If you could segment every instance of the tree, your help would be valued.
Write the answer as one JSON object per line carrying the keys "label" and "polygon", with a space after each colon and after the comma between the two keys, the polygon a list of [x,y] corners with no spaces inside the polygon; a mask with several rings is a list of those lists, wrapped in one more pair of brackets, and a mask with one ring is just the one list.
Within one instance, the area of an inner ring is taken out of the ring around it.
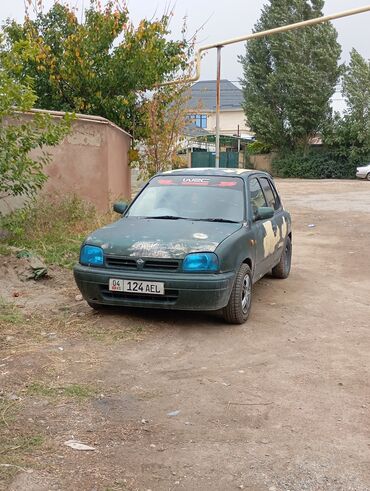
{"label": "tree", "polygon": [[343,78],[343,86],[342,93],[346,103],[346,109],[343,115],[337,114],[334,116],[333,120],[327,127],[324,133],[324,140],[328,147],[339,155],[353,163],[353,168],[364,160],[370,158],[370,60],[365,60],[354,48],[351,53],[350,63],[346,68]]}
{"label": "tree", "polygon": [[183,161],[178,153],[181,147],[181,139],[183,135],[183,131],[188,122],[186,118],[187,114],[186,103],[189,98],[189,84],[182,84],[178,85],[166,86],[155,91],[151,98],[146,101],[142,108],[142,120],[146,132],[146,136],[136,156],[136,162],[133,162],[133,166],[140,168],[140,178],[147,179],[157,172],[180,167],[183,163]]}
{"label": "tree", "polygon": [[186,67],[190,47],[184,39],[178,41],[168,40],[170,15],[164,15],[158,19],[141,21],[136,29],[130,21],[128,10],[110,2],[102,9],[97,1],[92,0],[90,7],[85,10],[83,21],[79,21],[73,9],[56,2],[47,13],[39,12],[34,21],[27,18],[22,25],[13,21],[7,24],[6,29],[10,44],[23,40],[29,40],[38,48],[36,56],[24,64],[22,75],[28,75],[34,79],[34,86],[40,108],[68,111],[99,115],[109,119],[137,136],[141,136],[140,108],[144,100],[143,93],[157,84],[172,77],[178,70]]}
{"label": "tree", "polygon": [[[249,41],[246,46],[246,55],[240,58],[244,74],[242,81],[244,96],[244,108],[248,122],[258,139],[280,151],[288,149],[306,148],[310,138],[320,132],[325,121],[331,116],[330,99],[333,94],[341,70],[338,65],[341,49],[337,41],[337,32],[329,22],[315,26]],[[324,0],[269,0],[268,4],[264,6],[260,19],[255,26],[254,32],[260,31],[321,16]]]}
{"label": "tree", "polygon": [[[21,195],[30,197],[34,195],[47,178],[43,171],[43,167],[49,162],[49,156],[44,149],[39,157],[32,158],[29,153],[32,149],[42,149],[46,146],[52,146],[58,144],[68,131],[70,118],[69,116],[59,123],[53,123],[47,114],[35,114],[29,122],[21,121],[19,111],[25,112],[31,109],[37,98],[29,85],[30,81],[27,76],[22,75],[23,62],[29,57],[34,55],[34,51],[26,41],[21,41],[14,44],[10,51],[5,45],[4,38],[0,33],[0,176],[0,200],[7,197]],[[12,74],[18,74],[17,80]]]}

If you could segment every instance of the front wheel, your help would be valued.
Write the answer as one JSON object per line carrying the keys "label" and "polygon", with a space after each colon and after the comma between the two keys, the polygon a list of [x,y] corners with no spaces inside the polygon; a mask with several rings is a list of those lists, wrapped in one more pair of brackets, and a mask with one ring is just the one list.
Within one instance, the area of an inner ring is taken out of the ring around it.
{"label": "front wheel", "polygon": [[288,236],[285,243],[284,249],[281,256],[279,263],[272,269],[272,275],[277,278],[282,279],[286,279],[289,275],[291,267],[292,250],[292,246],[290,237]]}
{"label": "front wheel", "polygon": [[370,173],[368,173],[366,177],[367,180],[370,181]]}
{"label": "front wheel", "polygon": [[235,324],[241,324],[247,321],[251,309],[252,295],[252,276],[250,268],[247,264],[242,264],[237,274],[228,304],[223,310],[223,317],[228,323]]}

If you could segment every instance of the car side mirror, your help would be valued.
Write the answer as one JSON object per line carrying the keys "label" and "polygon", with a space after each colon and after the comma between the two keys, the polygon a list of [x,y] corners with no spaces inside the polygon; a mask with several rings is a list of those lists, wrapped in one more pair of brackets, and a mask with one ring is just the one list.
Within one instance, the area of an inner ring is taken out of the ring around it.
{"label": "car side mirror", "polygon": [[264,220],[272,218],[274,215],[274,209],[271,207],[258,207],[254,217],[255,221],[262,220]]}
{"label": "car side mirror", "polygon": [[113,204],[113,210],[117,213],[122,215],[127,209],[129,205],[123,202],[117,202]]}

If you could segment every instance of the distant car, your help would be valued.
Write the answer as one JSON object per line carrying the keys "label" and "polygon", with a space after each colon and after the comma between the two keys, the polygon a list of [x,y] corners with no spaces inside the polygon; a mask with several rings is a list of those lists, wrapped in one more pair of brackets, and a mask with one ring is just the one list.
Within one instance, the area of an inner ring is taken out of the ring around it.
{"label": "distant car", "polygon": [[222,310],[226,322],[240,324],[246,321],[250,312],[252,297],[252,284],[271,271],[276,278],[288,278],[291,266],[292,244],[291,219],[289,213],[285,211],[272,179],[267,173],[241,169],[207,169],[181,169],[158,174],[150,180],[129,206],[123,203],[116,203],[113,209],[122,215],[121,219],[92,233],[82,245],[79,262],[74,269],[75,280],[83,296],[92,308],[99,309],[105,306],[118,306],[205,311]]}
{"label": "distant car", "polygon": [[370,181],[370,163],[364,166],[358,167],[357,168],[356,176],[359,178],[366,179],[369,181]]}

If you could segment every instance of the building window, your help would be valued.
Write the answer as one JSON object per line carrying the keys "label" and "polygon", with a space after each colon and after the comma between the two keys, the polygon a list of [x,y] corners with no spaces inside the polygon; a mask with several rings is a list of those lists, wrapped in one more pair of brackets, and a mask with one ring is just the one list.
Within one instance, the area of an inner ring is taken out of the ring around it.
{"label": "building window", "polygon": [[196,127],[201,128],[207,128],[207,115],[203,114],[196,114],[190,116],[190,119],[195,122]]}

